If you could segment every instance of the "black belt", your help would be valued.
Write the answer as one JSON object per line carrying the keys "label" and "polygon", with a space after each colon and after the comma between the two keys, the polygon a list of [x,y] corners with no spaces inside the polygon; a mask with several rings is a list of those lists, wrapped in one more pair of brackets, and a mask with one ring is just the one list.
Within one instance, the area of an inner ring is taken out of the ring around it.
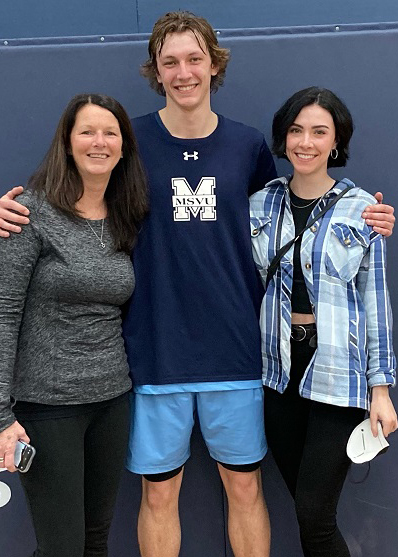
{"label": "black belt", "polygon": [[310,341],[309,345],[316,348],[316,336],[317,332],[315,322],[310,324],[291,324],[291,339],[295,341],[300,342],[306,340]]}

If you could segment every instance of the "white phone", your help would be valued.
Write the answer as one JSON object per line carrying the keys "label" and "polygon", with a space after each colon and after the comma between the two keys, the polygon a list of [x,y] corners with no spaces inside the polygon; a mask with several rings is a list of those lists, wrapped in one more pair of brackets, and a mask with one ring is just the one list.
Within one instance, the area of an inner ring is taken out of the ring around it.
{"label": "white phone", "polygon": [[36,452],[34,447],[18,439],[16,446],[14,454],[14,465],[20,472],[25,473],[29,470]]}

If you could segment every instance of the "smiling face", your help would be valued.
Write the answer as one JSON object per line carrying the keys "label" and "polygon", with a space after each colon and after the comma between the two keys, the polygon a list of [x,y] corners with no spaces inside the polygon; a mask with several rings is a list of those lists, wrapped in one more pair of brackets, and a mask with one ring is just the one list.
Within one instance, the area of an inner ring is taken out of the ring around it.
{"label": "smiling face", "polygon": [[119,161],[122,155],[122,136],[118,121],[110,111],[95,104],[85,104],[78,112],[76,116],[75,123],[71,131],[70,138],[71,153],[73,157],[77,168],[84,182],[86,180],[102,177],[108,181],[113,169]]}
{"label": "smiling face", "polygon": [[210,106],[210,89],[211,77],[217,75],[217,69],[213,65],[207,49],[203,41],[199,44],[194,34],[190,31],[179,33],[174,33],[167,36],[161,50],[157,56],[158,82],[163,85],[166,95],[167,105],[174,105],[182,109],[189,110]]}
{"label": "smiling face", "polygon": [[327,164],[331,149],[336,148],[335,128],[332,116],[328,111],[316,104],[312,104],[303,108],[295,119],[293,123],[288,130],[286,138],[286,155],[292,164],[294,168],[295,173],[314,176],[319,174],[320,177],[327,173]]}

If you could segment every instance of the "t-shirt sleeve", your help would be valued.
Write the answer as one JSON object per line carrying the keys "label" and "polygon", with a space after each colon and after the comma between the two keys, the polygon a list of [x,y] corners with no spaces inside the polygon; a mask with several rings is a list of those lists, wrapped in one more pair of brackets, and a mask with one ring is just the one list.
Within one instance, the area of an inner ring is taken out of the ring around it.
{"label": "t-shirt sleeve", "polygon": [[31,211],[30,218],[32,224],[24,226],[21,234],[13,234],[8,238],[0,240],[0,340],[2,348],[0,362],[0,431],[5,429],[14,422],[15,418],[11,410],[10,398],[15,361],[17,349],[19,331],[30,280],[41,249],[41,242],[38,234],[34,208],[28,202],[22,201]]}
{"label": "t-shirt sleeve", "polygon": [[257,163],[253,179],[250,185],[249,194],[250,195],[258,191],[264,187],[269,181],[274,180],[277,176],[275,165],[272,155],[268,146],[264,138],[258,154]]}

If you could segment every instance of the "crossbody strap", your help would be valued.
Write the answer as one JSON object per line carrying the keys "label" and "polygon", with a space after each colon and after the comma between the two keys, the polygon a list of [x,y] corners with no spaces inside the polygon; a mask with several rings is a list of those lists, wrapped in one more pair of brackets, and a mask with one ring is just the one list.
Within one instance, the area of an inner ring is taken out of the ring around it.
{"label": "crossbody strap", "polygon": [[339,199],[348,191],[353,188],[352,186],[348,186],[342,191],[321,210],[316,216],[312,218],[302,230],[297,234],[295,238],[291,240],[279,249],[271,262],[268,268],[267,276],[266,280],[265,289],[266,290],[276,271],[279,265],[281,259],[289,250],[292,246],[303,234],[309,228],[329,210],[332,206],[336,204]]}

